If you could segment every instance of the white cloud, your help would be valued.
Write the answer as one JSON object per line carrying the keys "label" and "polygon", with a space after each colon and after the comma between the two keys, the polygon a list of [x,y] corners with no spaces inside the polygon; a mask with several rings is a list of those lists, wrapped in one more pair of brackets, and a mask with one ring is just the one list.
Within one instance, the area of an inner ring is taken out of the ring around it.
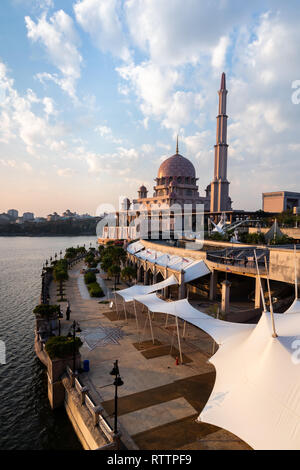
{"label": "white cloud", "polygon": [[103,125],[104,126],[97,126],[95,129],[95,131],[107,140],[115,144],[119,144],[118,145],[122,144],[122,139],[115,138],[114,136],[111,128],[107,126]]}
{"label": "white cloud", "polygon": [[216,69],[223,69],[225,64],[226,56],[227,49],[230,43],[230,41],[228,37],[224,36],[222,36],[219,41],[218,45],[213,49],[211,62],[213,67]]}
{"label": "white cloud", "polygon": [[[62,128],[55,124],[51,125],[48,120],[49,116],[54,113],[54,109],[53,100],[49,97],[45,97],[41,99],[29,88],[23,97],[17,91],[14,86],[14,81],[8,75],[6,66],[0,62],[0,94],[2,98],[0,101],[0,120],[1,124],[0,131],[0,141],[5,144],[9,144],[13,140],[20,139],[29,154],[41,158],[41,153],[45,155],[48,151],[49,147],[54,146],[57,141],[61,141]],[[33,109],[34,107],[41,108],[36,110]]]}
{"label": "white cloud", "polygon": [[149,117],[160,120],[163,126],[176,132],[183,126],[189,124],[195,116],[195,112],[199,111],[204,102],[200,94],[188,91],[175,90],[182,83],[182,75],[172,67],[162,67],[150,62],[145,62],[136,66],[132,63],[118,68],[117,69],[121,77],[129,83],[136,95],[142,112],[146,118],[143,121],[145,129],[148,129]]}
{"label": "white cloud", "polygon": [[68,168],[61,168],[57,170],[57,175],[60,177],[69,177],[73,176],[76,172],[74,169]]}
{"label": "white cloud", "polygon": [[97,47],[103,52],[109,52],[118,57],[126,61],[130,58],[130,54],[122,28],[122,24],[119,16],[122,6],[122,2],[119,0],[79,0],[74,6],[74,10],[77,21],[83,29],[85,31],[90,34]]}
{"label": "white cloud", "polygon": [[78,50],[78,39],[74,27],[72,18],[62,10],[58,10],[47,21],[47,14],[43,13],[36,23],[28,16],[24,17],[27,29],[27,36],[34,42],[40,42],[46,50],[49,61],[60,71],[61,76],[47,73],[38,74],[38,78],[43,79],[48,79],[52,80],[56,83],[67,93],[74,99],[76,98],[76,81],[80,78],[82,58]]}

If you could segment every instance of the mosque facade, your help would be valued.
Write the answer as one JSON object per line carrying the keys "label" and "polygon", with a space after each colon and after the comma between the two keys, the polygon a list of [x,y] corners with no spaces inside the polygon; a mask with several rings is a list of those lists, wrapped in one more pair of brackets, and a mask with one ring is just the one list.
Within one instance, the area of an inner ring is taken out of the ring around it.
{"label": "mosque facade", "polygon": [[223,212],[232,210],[232,203],[229,193],[229,183],[227,179],[227,161],[228,155],[227,132],[227,121],[228,117],[226,113],[227,101],[226,76],[223,72],[219,93],[219,107],[217,119],[217,126],[214,165],[214,176],[212,182],[206,187],[206,196],[200,196],[195,168],[191,161],[180,154],[178,147],[178,139],[177,137],[176,153],[168,158],[160,165],[153,189],[153,195],[149,196],[149,191],[143,184],[138,190],[138,197],[131,202],[127,198],[125,201],[125,206],[121,209],[125,210],[130,207],[134,210],[155,208],[160,209],[166,209],[176,203],[182,207],[186,204],[190,204],[194,209],[199,204],[203,204],[205,212],[213,212],[211,213]]}

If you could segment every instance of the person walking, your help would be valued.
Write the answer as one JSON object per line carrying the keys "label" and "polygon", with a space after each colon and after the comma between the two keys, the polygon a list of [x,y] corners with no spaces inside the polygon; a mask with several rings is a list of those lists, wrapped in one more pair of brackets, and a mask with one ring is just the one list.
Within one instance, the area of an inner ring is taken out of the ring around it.
{"label": "person walking", "polygon": [[70,320],[70,315],[71,311],[69,303],[66,310],[66,319],[69,320]]}

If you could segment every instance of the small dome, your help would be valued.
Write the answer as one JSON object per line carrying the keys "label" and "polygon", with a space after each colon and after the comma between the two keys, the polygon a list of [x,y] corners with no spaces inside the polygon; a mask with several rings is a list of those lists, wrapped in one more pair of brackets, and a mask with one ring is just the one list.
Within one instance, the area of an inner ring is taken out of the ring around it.
{"label": "small dome", "polygon": [[147,189],[143,184],[139,189],[140,192],[146,192],[147,190]]}
{"label": "small dome", "polygon": [[194,166],[188,159],[177,153],[170,157],[165,160],[160,166],[158,173],[158,178],[179,176],[186,177],[191,177],[195,178],[196,175]]}

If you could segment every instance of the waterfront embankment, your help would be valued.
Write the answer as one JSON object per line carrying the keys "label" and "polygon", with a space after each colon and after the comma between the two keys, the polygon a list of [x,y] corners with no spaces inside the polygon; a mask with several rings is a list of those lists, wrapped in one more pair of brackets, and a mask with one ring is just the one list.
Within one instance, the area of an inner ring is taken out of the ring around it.
{"label": "waterfront embankment", "polygon": [[[110,373],[115,360],[118,359],[121,376],[124,383],[119,389],[118,412],[118,428],[121,433],[121,445],[129,449],[249,449],[247,445],[239,439],[226,431],[204,423],[195,423],[196,419],[209,397],[215,380],[215,370],[207,361],[215,347],[209,335],[188,324],[182,341],[183,363],[178,365],[176,359],[179,355],[174,319],[170,318],[167,324],[165,315],[156,313],[151,322],[155,339],[153,344],[148,313],[144,311],[141,305],[137,304],[137,322],[132,305],[126,304],[126,316],[124,307],[119,298],[118,312],[107,303],[97,299],[83,297],[79,287],[83,263],[79,263],[69,270],[69,278],[65,285],[66,294],[71,306],[71,320],[61,319],[62,334],[67,334],[74,319],[80,326],[80,336],[83,342],[80,352],[82,361],[89,360],[90,369],[86,372],[79,372],[77,386],[70,387],[71,377],[64,376],[66,394],[64,404],[76,432],[84,447],[95,449],[98,443],[93,443],[91,431],[97,429],[103,433],[106,427],[108,435],[114,427],[114,412],[115,408],[113,379]],[[50,290],[51,302],[57,301],[54,283]],[[205,311],[210,305],[198,302],[200,308]],[[112,288],[112,281],[104,280],[107,286]],[[183,336],[183,325],[180,321],[180,335]],[[65,312],[65,304],[61,303],[62,311]],[[120,283],[119,288],[127,286]],[[87,393],[91,399],[86,400]]]}

